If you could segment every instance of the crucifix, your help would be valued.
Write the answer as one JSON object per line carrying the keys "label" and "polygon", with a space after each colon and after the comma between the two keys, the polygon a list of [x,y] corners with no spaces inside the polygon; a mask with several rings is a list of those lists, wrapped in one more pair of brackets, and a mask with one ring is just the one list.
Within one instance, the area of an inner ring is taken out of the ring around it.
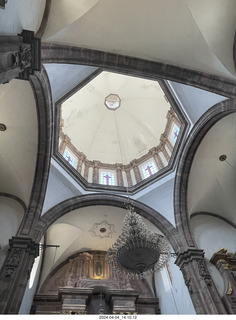
{"label": "crucifix", "polygon": [[103,176],[106,180],[106,184],[109,185],[109,179],[111,179],[111,176],[110,176],[107,174]]}
{"label": "crucifix", "polygon": [[152,176],[152,173],[151,168],[153,167],[148,165],[145,170],[147,170],[150,176],[151,174]]}

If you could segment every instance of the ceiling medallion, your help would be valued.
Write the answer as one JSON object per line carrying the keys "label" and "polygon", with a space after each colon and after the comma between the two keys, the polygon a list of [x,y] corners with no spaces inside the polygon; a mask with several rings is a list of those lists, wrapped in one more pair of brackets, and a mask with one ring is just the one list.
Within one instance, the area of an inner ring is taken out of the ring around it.
{"label": "ceiling medallion", "polygon": [[94,223],[93,227],[89,230],[93,235],[93,236],[101,238],[111,238],[113,233],[115,232],[113,224],[109,224],[106,220],[101,221],[103,222],[98,223]]}
{"label": "ceiling medallion", "polygon": [[0,131],[6,131],[6,125],[2,123],[0,123]]}
{"label": "ceiling medallion", "polygon": [[120,107],[121,103],[121,100],[117,94],[109,94],[105,99],[105,106],[110,110],[115,110]]}
{"label": "ceiling medallion", "polygon": [[164,236],[160,235],[149,230],[138,214],[134,212],[134,208],[128,205],[128,212],[124,220],[124,225],[121,234],[111,248],[107,252],[106,259],[114,271],[122,277],[133,278],[141,278],[150,276],[159,270],[161,270],[168,262],[171,256],[170,246]]}

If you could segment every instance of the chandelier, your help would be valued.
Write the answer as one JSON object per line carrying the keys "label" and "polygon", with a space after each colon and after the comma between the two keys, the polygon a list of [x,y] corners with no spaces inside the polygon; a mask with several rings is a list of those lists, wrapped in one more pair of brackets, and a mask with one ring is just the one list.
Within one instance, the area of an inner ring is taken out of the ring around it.
{"label": "chandelier", "polygon": [[107,251],[106,260],[111,267],[119,276],[129,278],[137,278],[137,279],[150,276],[159,270],[161,270],[168,262],[171,256],[170,247],[165,237],[149,230],[142,220],[140,216],[136,213],[131,205],[127,205],[128,212],[124,219],[124,225],[121,234],[111,248]]}

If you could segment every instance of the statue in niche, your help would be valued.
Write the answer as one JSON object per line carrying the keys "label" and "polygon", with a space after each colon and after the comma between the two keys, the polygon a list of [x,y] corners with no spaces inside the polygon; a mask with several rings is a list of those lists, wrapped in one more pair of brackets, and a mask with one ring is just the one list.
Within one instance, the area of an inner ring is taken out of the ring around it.
{"label": "statue in niche", "polygon": [[103,265],[102,261],[96,260],[94,264],[94,276],[97,277],[103,277]]}

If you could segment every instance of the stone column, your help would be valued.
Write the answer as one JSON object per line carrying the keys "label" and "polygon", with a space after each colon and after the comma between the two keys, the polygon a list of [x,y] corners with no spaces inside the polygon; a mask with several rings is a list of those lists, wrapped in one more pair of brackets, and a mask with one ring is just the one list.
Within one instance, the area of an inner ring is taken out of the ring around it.
{"label": "stone column", "polygon": [[193,249],[188,249],[187,251],[179,253],[175,263],[179,266],[181,271],[182,271],[185,283],[189,291],[194,306],[197,314],[228,314],[221,299],[215,286],[209,273],[205,262],[203,250]]}
{"label": "stone column", "polygon": [[89,172],[90,162],[86,160],[84,164],[85,164],[84,177],[88,182],[88,176]]}
{"label": "stone column", "polygon": [[170,111],[169,109],[167,116],[167,119],[169,119],[176,124],[179,128],[181,127],[181,123],[179,119],[173,109],[172,107]]}
{"label": "stone column", "polygon": [[161,141],[165,144],[172,154],[173,150],[173,146],[169,140],[169,138],[163,135],[161,137]]}
{"label": "stone column", "polygon": [[78,159],[77,171],[81,174],[82,169],[82,165],[86,158],[86,156],[82,153],[80,153]]}
{"label": "stone column", "polygon": [[15,78],[18,78],[28,80],[30,75],[34,73],[34,71],[40,71],[41,65],[41,40],[34,37],[34,31],[23,30],[21,34],[17,36],[13,36],[5,35],[0,36],[0,83],[5,83]]}
{"label": "stone column", "polygon": [[117,185],[120,186],[124,186],[123,178],[122,173],[122,164],[120,164],[116,163],[116,169],[117,181]]}
{"label": "stone column", "polygon": [[128,169],[126,166],[125,170],[127,181],[128,187],[132,187],[133,185],[130,171],[131,169],[129,165]]}
{"label": "stone column", "polygon": [[157,153],[159,152],[157,148],[155,147],[153,147],[150,151],[149,150],[150,154],[154,159],[158,169],[159,170],[165,167],[164,166],[164,165],[162,160],[159,154]]}
{"label": "stone column", "polygon": [[136,160],[134,160],[130,162],[131,165],[134,171],[136,182],[137,183],[141,181],[142,179],[140,171],[137,163]]}
{"label": "stone column", "polygon": [[170,146],[168,146],[168,142],[169,140],[163,135],[162,134],[160,139],[161,143],[161,150],[163,153],[168,163],[170,159],[170,156],[166,149],[166,145],[168,147],[171,152],[172,152],[173,148],[173,146],[169,143]]}
{"label": "stone column", "polygon": [[92,182],[96,184],[100,183],[99,182],[99,173],[100,161],[93,161],[93,177]]}
{"label": "stone column", "polygon": [[168,163],[169,163],[170,157],[170,156],[166,150],[165,148],[165,144],[162,144],[160,148],[160,150],[163,154]]}
{"label": "stone column", "polygon": [[66,135],[64,135],[64,137],[60,144],[59,150],[62,155],[64,155],[65,150],[67,145],[71,142],[71,139]]}
{"label": "stone column", "polygon": [[33,242],[30,238],[17,237],[13,237],[9,242],[10,246],[7,257],[0,272],[0,314],[17,314],[19,310],[23,297],[27,283],[29,279],[34,260],[38,256],[39,252],[39,246]]}

